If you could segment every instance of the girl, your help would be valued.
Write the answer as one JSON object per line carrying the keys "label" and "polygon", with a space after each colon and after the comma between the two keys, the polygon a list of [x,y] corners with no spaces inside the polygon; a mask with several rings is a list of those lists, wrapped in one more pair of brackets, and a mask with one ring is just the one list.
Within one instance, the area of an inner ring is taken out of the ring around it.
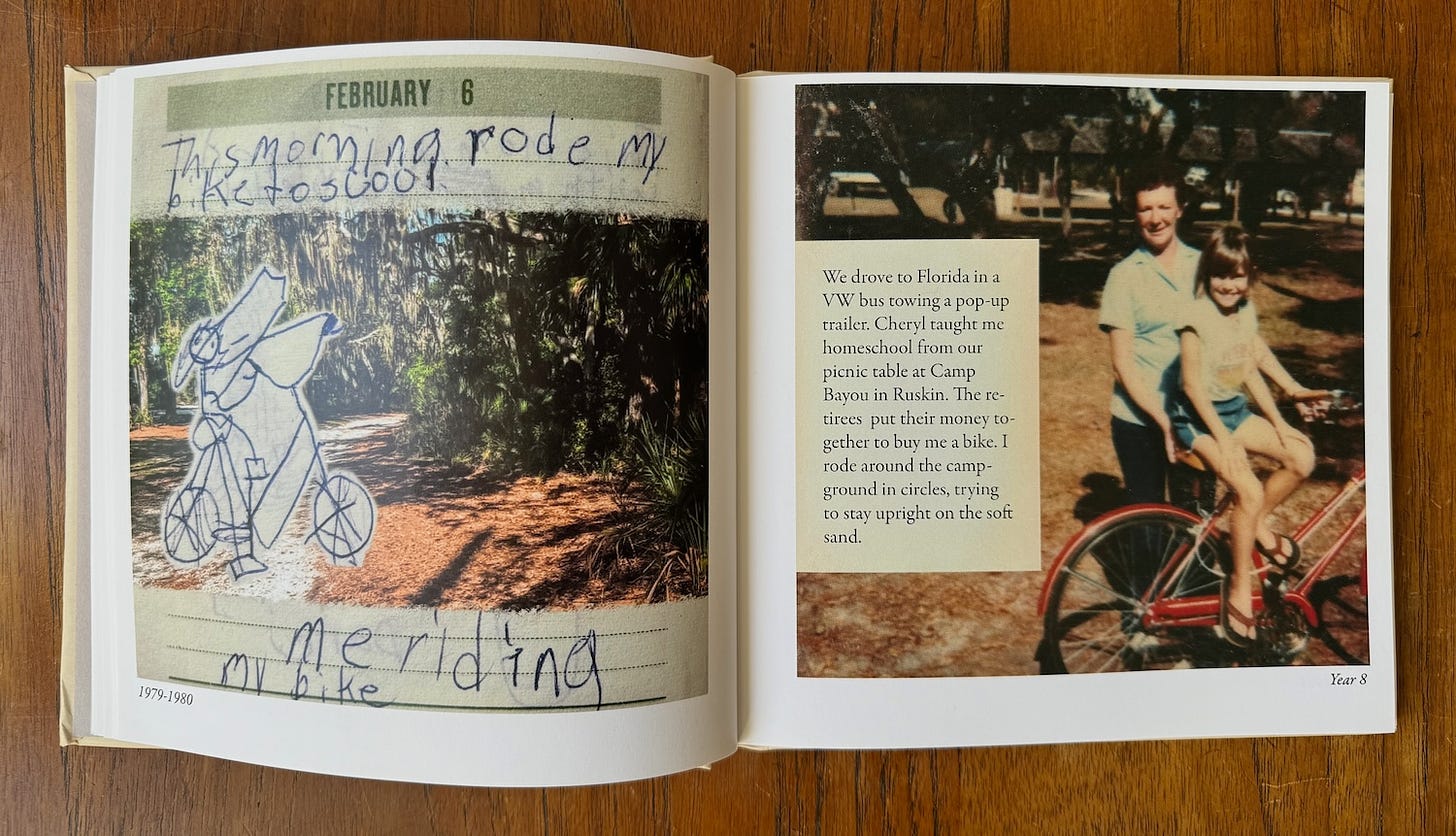
{"label": "girl", "polygon": [[[1299,546],[1288,536],[1276,534],[1268,524],[1270,514],[1309,475],[1315,462],[1311,441],[1283,420],[1258,366],[1272,354],[1258,332],[1257,315],[1249,296],[1254,270],[1245,231],[1233,225],[1214,232],[1204,249],[1196,273],[1195,297],[1188,307],[1180,328],[1181,396],[1175,398],[1170,417],[1174,433],[1226,483],[1234,495],[1230,524],[1233,567],[1224,579],[1221,620],[1227,642],[1246,647],[1257,637],[1251,604],[1254,579],[1252,552],[1255,548],[1279,571],[1290,569],[1299,560]],[[1262,485],[1249,465],[1248,451],[1274,458],[1281,465]],[[1298,399],[1319,394],[1297,384],[1274,362],[1275,380]],[[1249,410],[1250,397],[1263,417]]]}

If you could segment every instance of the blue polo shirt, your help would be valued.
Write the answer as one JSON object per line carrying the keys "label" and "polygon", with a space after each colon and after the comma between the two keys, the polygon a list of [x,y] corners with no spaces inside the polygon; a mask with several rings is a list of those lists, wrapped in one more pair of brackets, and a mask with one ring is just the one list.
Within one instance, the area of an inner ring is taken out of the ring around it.
{"label": "blue polo shirt", "polygon": [[[1132,334],[1136,371],[1165,401],[1180,388],[1169,373],[1179,355],[1180,338],[1178,332],[1185,314],[1184,308],[1193,297],[1200,252],[1175,239],[1176,254],[1174,268],[1167,272],[1151,252],[1142,246],[1111,269],[1103,291],[1098,323],[1102,330],[1125,329]],[[1146,415],[1133,402],[1120,383],[1115,381],[1111,405],[1112,416],[1131,423],[1147,425]]]}

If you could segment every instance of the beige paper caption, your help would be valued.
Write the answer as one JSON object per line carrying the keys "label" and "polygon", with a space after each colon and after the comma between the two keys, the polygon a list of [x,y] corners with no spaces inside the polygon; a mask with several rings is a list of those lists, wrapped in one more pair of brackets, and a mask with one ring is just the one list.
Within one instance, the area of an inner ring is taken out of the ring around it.
{"label": "beige paper caption", "polygon": [[1035,240],[920,241],[799,242],[796,251],[797,569],[802,572],[901,572],[1037,570],[1040,565],[1038,334],[1038,246]]}
{"label": "beige paper caption", "polygon": [[134,218],[182,217],[199,218],[327,211],[351,212],[390,209],[441,209],[558,212],[571,211],[700,218],[707,214],[707,76],[693,72],[611,61],[514,56],[437,56],[293,63],[143,79],[137,81],[131,199]]}
{"label": "beige paper caption", "polygon": [[456,711],[508,711],[595,710],[667,702],[698,696],[707,692],[707,598],[652,605],[555,612],[542,610],[515,612],[366,607],[271,600],[139,587],[135,590],[139,678],[328,705]]}

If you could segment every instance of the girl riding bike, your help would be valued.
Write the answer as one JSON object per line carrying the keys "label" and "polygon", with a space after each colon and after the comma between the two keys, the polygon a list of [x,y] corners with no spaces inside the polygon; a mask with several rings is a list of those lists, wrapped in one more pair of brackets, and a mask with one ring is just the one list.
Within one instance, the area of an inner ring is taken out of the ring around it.
{"label": "girl riding bike", "polygon": [[[1196,278],[1195,298],[1187,309],[1180,327],[1180,358],[1173,368],[1181,383],[1169,410],[1176,439],[1201,459],[1229,488],[1233,496],[1229,527],[1232,566],[1226,568],[1221,593],[1220,621],[1226,641],[1242,648],[1257,639],[1256,622],[1249,602],[1256,581],[1252,555],[1255,548],[1277,571],[1291,570],[1301,557],[1297,541],[1274,531],[1268,523],[1272,513],[1312,471],[1316,457],[1310,440],[1284,420],[1258,367],[1270,350],[1258,331],[1257,314],[1248,294],[1255,275],[1248,234],[1235,225],[1216,230],[1202,252]],[[1265,455],[1281,465],[1262,484],[1250,466],[1248,453]],[[1314,395],[1283,372],[1277,382],[1297,399]],[[1250,410],[1250,399],[1260,414]]]}

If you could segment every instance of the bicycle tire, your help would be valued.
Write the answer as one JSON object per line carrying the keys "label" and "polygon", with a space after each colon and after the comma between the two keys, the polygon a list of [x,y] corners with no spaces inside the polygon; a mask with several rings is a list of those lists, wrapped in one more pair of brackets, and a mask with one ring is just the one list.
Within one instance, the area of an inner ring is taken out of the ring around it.
{"label": "bicycle tire", "polygon": [[[1208,537],[1197,543],[1198,517],[1173,507],[1143,507],[1117,510],[1091,522],[1069,545],[1065,557],[1057,562],[1046,604],[1043,639],[1038,654],[1042,673],[1084,673],[1200,666],[1207,654],[1193,631],[1148,629],[1142,622],[1152,594],[1150,588],[1170,564],[1181,560],[1196,545],[1199,550],[1175,578],[1164,584],[1162,597],[1217,595],[1220,575],[1216,572],[1226,548],[1221,537]],[[1203,630],[1204,638],[1212,637],[1211,631]]]}
{"label": "bicycle tire", "polygon": [[321,483],[314,496],[311,536],[316,539],[335,564],[357,566],[363,561],[364,554],[371,542],[375,524],[376,509],[370,494],[358,481],[345,474],[334,473]]}
{"label": "bicycle tire", "polygon": [[1344,575],[1324,579],[1316,584],[1312,596],[1319,618],[1314,634],[1338,659],[1337,663],[1362,665],[1370,663],[1368,600],[1362,591],[1359,576]]}
{"label": "bicycle tire", "polygon": [[184,486],[173,492],[162,515],[161,526],[162,542],[167,558],[175,563],[190,565],[198,563],[214,549],[218,541],[216,532],[221,526],[220,514],[215,500],[209,492],[199,487]]}

